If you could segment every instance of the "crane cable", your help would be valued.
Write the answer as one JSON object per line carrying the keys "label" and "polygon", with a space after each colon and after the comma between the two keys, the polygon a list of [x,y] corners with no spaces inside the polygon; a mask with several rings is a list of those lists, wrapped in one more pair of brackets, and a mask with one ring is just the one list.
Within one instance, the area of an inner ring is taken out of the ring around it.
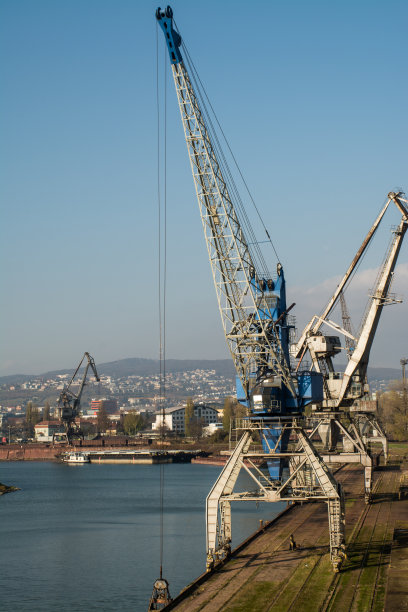
{"label": "crane cable", "polygon": [[[211,127],[211,130],[219,148],[219,152],[226,166],[226,172],[229,176],[232,184],[232,190],[235,194],[237,198],[237,203],[244,218],[244,224],[248,224],[250,233],[254,232],[248,220],[246,212],[227,163],[212,123],[210,114],[206,108],[205,99],[206,99],[233,161],[235,165],[254,208],[271,246],[279,263],[280,260],[277,251],[250,190],[230,145],[205,89],[183,38],[181,45],[185,55],[185,59],[190,68],[191,77],[196,85],[196,92],[201,101],[203,107],[204,113],[207,117],[207,121]],[[262,254],[258,253],[260,257],[260,263],[266,267]],[[174,20],[175,28],[179,32],[177,25]],[[259,241],[255,241],[257,245]]]}
{"label": "crane cable", "polygon": [[[163,152],[164,156],[163,189],[163,207],[161,195],[162,188],[161,183],[161,128],[160,117],[159,72],[158,29],[156,22],[156,92],[157,114],[157,189],[158,211],[158,305],[159,327],[159,403],[161,410],[160,442],[163,449],[165,413],[166,379],[166,296],[167,250],[167,163],[166,155],[167,149],[167,88],[166,84],[167,74],[167,64],[165,60],[164,65],[164,133]],[[164,464],[160,463],[159,503],[160,521],[160,579],[162,579],[163,573],[164,529]]]}
{"label": "crane cable", "polygon": [[[164,169],[163,187],[161,183],[161,133],[159,83],[159,57],[158,28],[156,19],[156,93],[157,115],[157,194],[158,216],[158,305],[159,327],[159,407],[159,425],[161,415],[160,436],[160,441],[163,449],[165,410],[166,382],[166,303],[167,243],[167,183],[166,179],[167,169],[166,151],[167,147],[166,92],[166,60],[164,74],[164,137],[163,147]],[[159,610],[172,601],[170,595],[168,582],[163,577],[164,519],[164,485],[165,481],[164,464],[159,460],[159,500],[160,526],[159,530],[160,548],[160,572],[159,579],[154,582],[152,595],[149,602],[148,611]],[[163,205],[161,194],[163,190]]]}
{"label": "crane cable", "polygon": [[[372,247],[372,243],[370,240],[370,243],[365,250],[356,266],[346,283],[342,291],[343,295],[345,295],[357,274],[369,251],[370,247]],[[359,326],[358,330],[356,330],[356,337],[359,338],[361,334],[367,312],[371,303],[371,299],[369,298],[364,309],[362,317]],[[333,311],[338,304],[340,297],[340,293],[338,297],[332,306],[331,311]],[[376,216],[377,219],[379,213],[384,207],[387,198],[386,197]],[[323,315],[325,308],[323,306],[319,314],[321,316]],[[392,242],[392,237],[390,242]],[[383,267],[381,265],[380,269]],[[371,237],[374,238],[374,235]]]}

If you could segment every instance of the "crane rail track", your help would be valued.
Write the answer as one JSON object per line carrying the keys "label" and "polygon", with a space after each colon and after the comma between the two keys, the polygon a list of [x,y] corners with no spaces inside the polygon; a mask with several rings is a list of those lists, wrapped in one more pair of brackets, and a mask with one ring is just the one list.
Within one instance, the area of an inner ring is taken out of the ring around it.
{"label": "crane rail track", "polygon": [[[291,533],[301,532],[303,527],[308,524],[316,509],[316,504],[306,504],[303,508],[303,515],[301,519],[287,515],[286,519],[287,523],[284,529],[286,537],[282,538],[282,536],[279,532],[270,539],[262,549],[258,551],[256,555],[250,554],[243,568],[249,567],[255,556],[258,557],[266,553],[269,557],[288,547],[289,535]],[[223,591],[225,596],[227,590],[231,591],[223,599],[223,609],[227,610],[239,591],[249,585],[257,573],[264,565],[262,562],[259,567],[253,571],[248,572],[248,576],[244,579],[240,573],[239,577],[233,575],[223,581]],[[200,605],[196,600],[194,607],[194,611],[204,610],[217,608],[211,607],[212,603],[218,594],[217,590],[211,593],[207,591],[206,596]],[[344,465],[335,471],[339,473],[342,484],[347,486],[355,477],[355,473],[353,469],[345,469]],[[323,540],[326,549],[327,539],[326,523],[323,521],[319,539],[319,541]],[[279,597],[278,593],[273,600],[271,606],[267,609],[272,610],[275,603]],[[179,610],[187,610],[190,608],[181,604]],[[313,574],[313,567],[310,573]]]}
{"label": "crane rail track", "polygon": [[[271,543],[261,552],[265,552],[268,547],[271,555],[281,549],[284,543],[289,541],[289,535],[282,541],[278,535],[272,540],[273,547],[269,548]],[[313,512],[313,508],[311,505],[311,511],[301,522],[297,522],[293,528],[289,529],[289,531],[295,532],[304,525],[308,523],[310,516]],[[342,476],[343,485],[345,484],[353,478],[353,473],[350,471],[346,471],[342,473],[343,477]],[[239,588],[245,587],[253,578],[251,575],[245,582],[240,582]],[[279,597],[279,594],[277,594],[268,610],[272,610],[275,603]],[[236,590],[226,602],[225,600],[225,605],[231,602],[236,593]],[[319,540],[327,539],[327,535],[324,529],[324,533],[320,535]],[[344,465],[343,465],[334,472],[337,473],[344,469]],[[317,564],[318,565],[323,557],[321,556]],[[311,575],[314,569],[313,567],[310,573]]]}
{"label": "crane rail track", "polygon": [[[320,555],[317,561],[313,565],[308,573],[303,579],[301,584],[294,597],[286,609],[287,611],[294,610],[296,606],[300,601],[310,581],[320,567],[325,556],[326,555]],[[353,472],[349,470],[345,472],[345,478],[343,481],[343,487],[353,476]],[[275,605],[278,601],[280,594],[277,594],[267,612],[273,611]],[[325,533],[320,535],[320,536],[316,542],[317,545],[320,544],[321,540],[326,537]],[[330,586],[331,587],[340,576],[336,573]],[[361,487],[358,494],[361,495],[364,493],[364,487]],[[368,512],[368,508],[364,512]]]}
{"label": "crane rail track", "polygon": [[[351,605],[354,605],[358,591],[359,591],[362,575],[368,559],[371,545],[375,534],[379,517],[382,510],[380,504],[375,517],[375,521],[371,531],[369,540],[367,543],[360,566],[352,600]],[[391,502],[388,502],[387,507],[387,516],[386,525],[381,543],[380,552],[380,558],[377,564],[375,579],[373,584],[372,593],[370,599],[370,608],[366,608],[371,610],[374,604],[376,591],[377,591],[379,575],[380,575],[381,561],[383,559],[384,555],[385,542],[387,535],[391,512]],[[392,473],[387,473],[387,475],[391,474],[389,481],[392,479]]]}
{"label": "crane rail track", "polygon": [[[344,560],[342,571],[333,575],[330,569],[327,536],[327,525],[324,519],[325,504],[306,503],[303,507],[294,506],[292,511],[282,514],[276,523],[232,554],[232,558],[219,568],[204,582],[200,582],[175,604],[174,609],[186,612],[234,612],[238,609],[263,612],[292,612],[298,610],[308,610],[337,612],[341,610],[381,612],[389,596],[388,586],[391,569],[389,563],[393,530],[397,517],[404,516],[405,500],[397,508],[395,495],[397,473],[394,465],[374,473],[373,494],[373,503],[367,507],[364,503],[364,492],[361,477],[361,467],[356,465],[346,465],[336,478],[343,483],[346,493],[347,556]],[[289,551],[289,536],[292,532],[298,545],[297,551]],[[399,593],[391,591],[398,602]]]}
{"label": "crane rail track", "polygon": [[[353,585],[353,591],[348,610],[352,610],[355,603],[357,594],[359,590],[362,575],[364,570],[378,522],[378,519],[382,510],[381,505],[378,506],[373,525],[370,528],[371,531],[362,556],[358,573]],[[327,597],[319,609],[319,612],[329,612],[335,608],[339,584],[343,574],[340,573],[335,575],[329,588]],[[373,510],[374,505],[368,505],[362,513],[349,538],[349,552],[356,545],[363,528],[367,526],[366,523],[368,517]],[[377,590],[381,564],[379,562],[377,567],[375,581],[373,585],[373,590],[370,599],[370,608],[365,608],[372,611],[375,601],[375,597]],[[384,556],[384,546],[387,534],[391,511],[391,502],[388,503],[387,521],[381,545],[380,555],[381,561]],[[373,492],[377,493],[384,488],[384,484],[390,483],[392,476],[386,479],[382,472],[375,485]],[[387,472],[386,475],[389,476],[391,472]],[[384,483],[384,479],[389,482]]]}
{"label": "crane rail track", "polygon": [[[289,535],[282,541],[278,533],[260,552],[261,554],[266,552],[271,555],[276,552],[281,548],[283,543],[289,541]],[[253,574],[244,581],[238,580],[236,586],[228,599],[224,600],[224,606],[227,606],[232,600],[235,597],[236,593],[252,580]],[[300,521],[295,519],[292,519],[289,524],[289,531],[294,532],[307,523],[310,517],[309,513],[304,519]],[[202,609],[217,595],[216,591],[213,596],[206,600],[201,607],[195,609],[196,612]],[[230,580],[226,581],[224,588],[232,583],[237,578],[233,577]]]}
{"label": "crane rail track", "polygon": [[374,587],[372,592],[372,596],[370,600],[370,604],[369,611],[374,610],[374,608],[379,588],[380,572],[383,565],[385,556],[390,553],[386,547],[386,540],[388,533],[391,515],[392,509],[392,504],[391,500],[388,504],[387,521],[386,527],[384,531],[384,534],[380,551],[380,557],[377,566]]}

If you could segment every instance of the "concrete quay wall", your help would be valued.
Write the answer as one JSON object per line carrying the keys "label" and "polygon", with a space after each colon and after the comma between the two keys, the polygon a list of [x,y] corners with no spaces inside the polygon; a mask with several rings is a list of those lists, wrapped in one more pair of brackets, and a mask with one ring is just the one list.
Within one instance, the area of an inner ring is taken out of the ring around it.
{"label": "concrete quay wall", "polygon": [[[0,461],[56,461],[60,460],[60,455],[65,452],[75,449],[66,445],[40,444],[10,444],[0,445]],[[95,446],[88,446],[83,445],[77,449],[83,452],[87,452],[91,451],[95,452]],[[129,447],[111,447],[107,445],[103,449],[119,451],[124,450],[129,451]],[[150,453],[150,449],[138,449],[139,450],[145,450]]]}

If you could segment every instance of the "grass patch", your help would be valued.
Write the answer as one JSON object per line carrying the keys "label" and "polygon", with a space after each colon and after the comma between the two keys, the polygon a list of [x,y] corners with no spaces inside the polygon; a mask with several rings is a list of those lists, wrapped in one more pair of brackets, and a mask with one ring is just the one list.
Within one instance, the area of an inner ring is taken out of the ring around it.
{"label": "grass patch", "polygon": [[352,571],[346,571],[341,574],[340,578],[333,600],[332,604],[330,609],[337,610],[350,610],[350,608],[354,590],[353,585],[354,580],[354,576]]}
{"label": "grass patch", "polygon": [[261,610],[267,610],[270,603],[278,590],[280,583],[269,581],[261,581],[257,582],[253,582],[249,585],[245,586],[228,606],[224,608],[224,612],[258,612]]}
{"label": "grass patch", "polygon": [[391,442],[393,443],[389,443],[389,455],[391,459],[400,459],[404,457],[407,453],[408,451],[408,443],[406,442]]}
{"label": "grass patch", "polygon": [[[320,557],[315,555],[302,560],[294,572],[289,580],[283,588],[277,600],[274,604],[271,610],[287,610],[297,593],[302,587],[308,578],[312,568],[318,561]],[[262,610],[260,607],[257,611]]]}
{"label": "grass patch", "polygon": [[386,589],[385,582],[385,576],[384,578],[384,582],[385,583],[378,586],[374,602],[373,601],[372,612],[384,612],[385,598]]}
{"label": "grass patch", "polygon": [[334,576],[330,560],[329,554],[325,554],[323,558],[315,572],[307,581],[303,590],[296,601],[295,608],[300,612],[316,612],[323,603],[326,597]]}
{"label": "grass patch", "polygon": [[389,445],[389,450],[392,450],[398,452],[406,452],[408,447],[408,442],[390,442]]}
{"label": "grass patch", "polygon": [[378,560],[376,554],[366,560],[368,563],[372,563],[375,565],[370,565],[364,568],[361,575],[355,599],[355,607],[358,612],[364,612],[370,609],[371,600],[373,595],[373,591],[375,587],[375,583],[377,572],[377,566]]}

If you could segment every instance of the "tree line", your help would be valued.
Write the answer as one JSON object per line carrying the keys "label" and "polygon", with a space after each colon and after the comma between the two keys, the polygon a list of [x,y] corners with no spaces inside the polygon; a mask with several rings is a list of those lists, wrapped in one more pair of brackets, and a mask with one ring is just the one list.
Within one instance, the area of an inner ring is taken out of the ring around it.
{"label": "tree line", "polygon": [[379,414],[380,419],[385,429],[387,436],[391,439],[397,441],[403,441],[408,440],[408,395],[407,384],[400,380],[391,381],[387,391],[383,392],[378,398]]}

